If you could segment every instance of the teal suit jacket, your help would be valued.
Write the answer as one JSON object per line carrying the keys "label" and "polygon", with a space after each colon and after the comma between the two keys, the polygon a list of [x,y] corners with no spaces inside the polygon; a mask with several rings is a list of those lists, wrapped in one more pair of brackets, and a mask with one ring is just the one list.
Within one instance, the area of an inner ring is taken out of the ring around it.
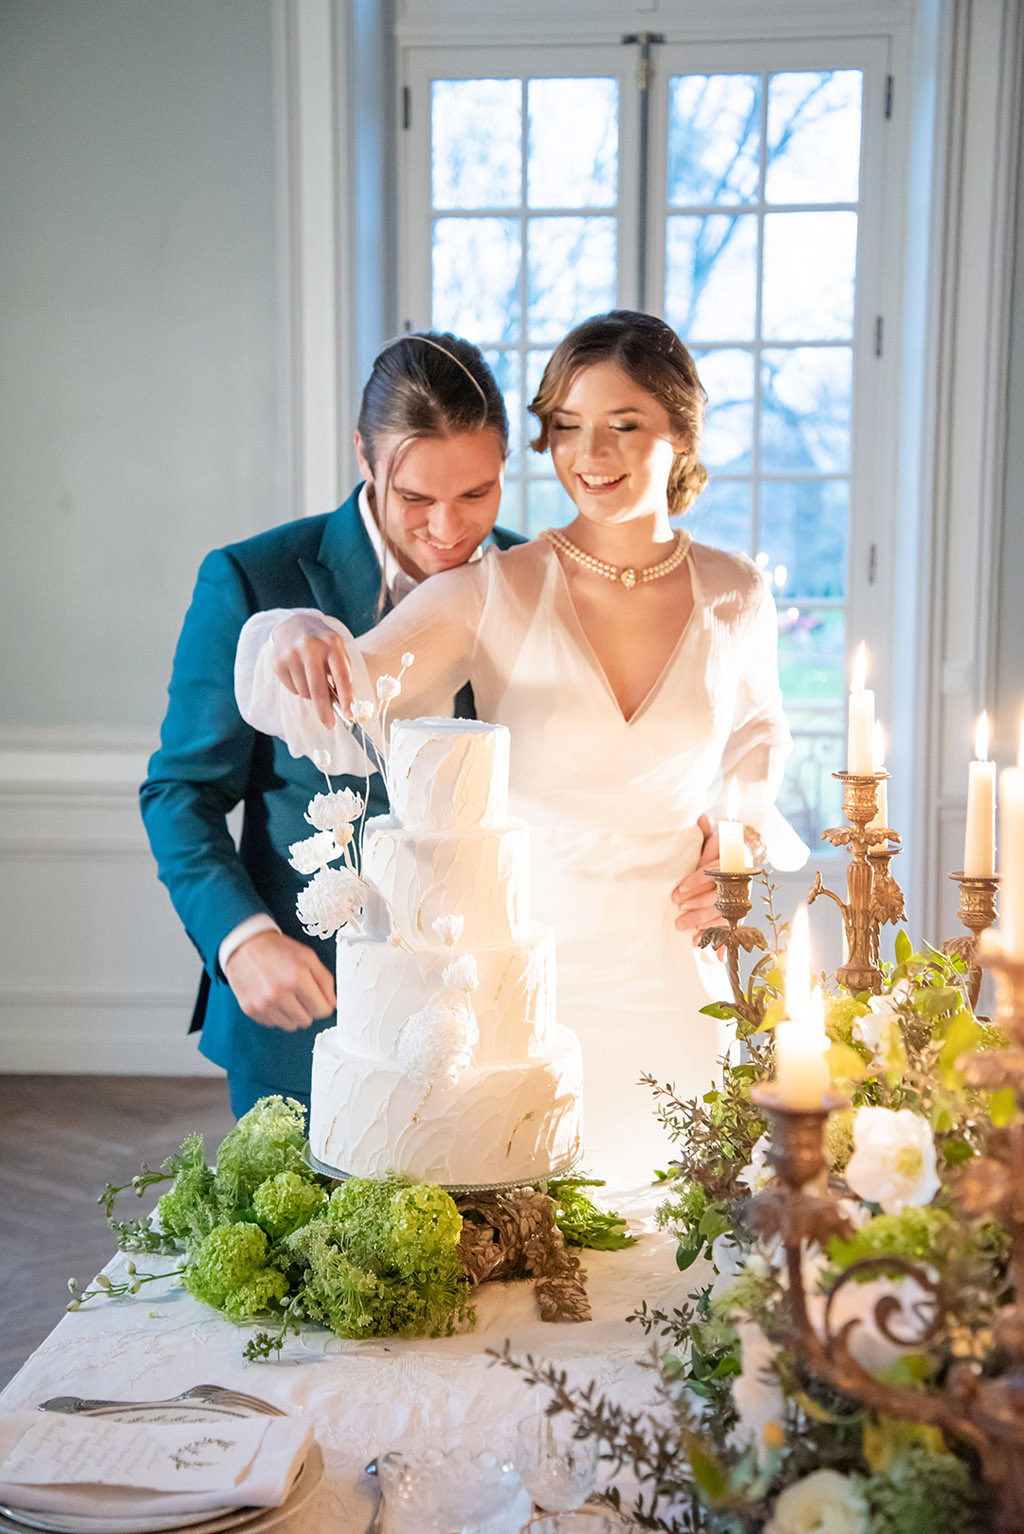
{"label": "teal suit jacket", "polygon": [[[201,1052],[220,1065],[285,1092],[309,1090],[313,1038],[333,1017],[295,1034],[256,1023],[243,1014],[218,965],[219,944],[244,918],[268,912],[286,934],[307,944],[333,970],[333,945],[307,938],[298,923],[294,902],[306,879],[288,865],[288,846],[310,833],[303,817],[311,797],[327,785],[308,759],[292,759],[284,743],[251,729],[238,714],[232,682],[239,630],[254,612],[275,607],[315,607],[336,617],[358,635],[376,623],[382,572],[358,509],[359,486],[337,511],[296,521],[212,553],[203,561],[176,651],[160,747],[153,756],[140,795],[142,814],[161,878],[205,968],[192,1026],[202,1029]],[[388,812],[382,781],[372,778],[369,814]],[[240,843],[237,850],[225,818],[240,803],[244,806]],[[492,540],[502,549],[522,540],[496,529]],[[364,791],[363,779],[335,779],[334,786]]]}

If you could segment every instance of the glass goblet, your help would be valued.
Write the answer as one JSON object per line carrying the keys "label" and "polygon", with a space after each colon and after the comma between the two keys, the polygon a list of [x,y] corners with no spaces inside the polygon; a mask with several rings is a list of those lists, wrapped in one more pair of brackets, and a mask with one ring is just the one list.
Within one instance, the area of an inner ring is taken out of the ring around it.
{"label": "glass goblet", "polygon": [[598,1458],[597,1440],[575,1438],[575,1419],[567,1413],[554,1416],[539,1412],[521,1420],[517,1428],[517,1458],[522,1484],[540,1510],[549,1513],[570,1512],[581,1506],[595,1489]]}

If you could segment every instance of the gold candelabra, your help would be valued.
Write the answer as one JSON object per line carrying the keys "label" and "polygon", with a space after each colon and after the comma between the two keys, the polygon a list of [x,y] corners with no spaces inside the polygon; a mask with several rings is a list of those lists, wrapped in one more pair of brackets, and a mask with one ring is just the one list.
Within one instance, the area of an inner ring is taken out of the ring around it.
{"label": "gold candelabra", "polygon": [[999,881],[997,876],[967,876],[961,870],[950,874],[949,878],[957,882],[960,890],[959,919],[969,930],[969,935],[948,939],[943,945],[943,952],[950,956],[958,956],[964,961],[968,971],[968,996],[972,1010],[976,1008],[980,992],[982,968],[979,958],[979,941],[983,932],[993,924],[996,914],[996,894]]}
{"label": "gold candelabra", "polygon": [[754,996],[754,985],[763,968],[771,961],[772,955],[768,952],[752,967],[745,990],[740,977],[739,955],[741,950],[749,954],[755,949],[768,950],[768,943],[759,928],[743,925],[743,919],[751,908],[751,881],[763,872],[762,868],[752,868],[739,872],[724,871],[719,867],[709,867],[704,871],[714,880],[716,887],[715,906],[724,918],[724,925],[717,925],[704,929],[698,941],[700,947],[725,948],[728,974],[735,1008],[744,1021],[757,1028],[763,1019],[766,1004],[763,998]]}
{"label": "gold candelabra", "polygon": [[843,807],[849,826],[824,830],[821,839],[849,849],[851,854],[847,872],[847,898],[845,902],[825,886],[818,872],[807,898],[810,905],[822,894],[833,900],[842,912],[847,953],[845,961],[835,974],[839,983],[852,992],[881,992],[882,980],[879,958],[879,930],[882,923],[899,921],[904,915],[903,895],[888,866],[899,848],[900,836],[891,828],[872,825],[878,814],[878,786],[890,776],[882,771],[871,774],[834,773],[843,786]]}
{"label": "gold candelabra", "polygon": [[[989,1370],[965,1359],[952,1365],[941,1391],[895,1385],[873,1376],[855,1358],[851,1346],[866,1317],[836,1321],[836,1301],[844,1286],[875,1276],[903,1276],[917,1285],[913,1301],[905,1306],[892,1294],[877,1302],[872,1315],[878,1332],[896,1344],[922,1346],[942,1334],[948,1305],[942,1283],[924,1268],[901,1258],[881,1256],[853,1263],[843,1273],[826,1298],[823,1320],[817,1328],[811,1319],[803,1277],[802,1251],[805,1241],[824,1246],[831,1236],[849,1233],[847,1218],[826,1187],[825,1127],[830,1112],[847,1104],[827,1096],[815,1108],[795,1110],[783,1102],[774,1086],[761,1083],[751,1094],[770,1122],[771,1159],[778,1181],[749,1201],[749,1225],[761,1238],[781,1240],[786,1257],[792,1342],[814,1373],[842,1392],[888,1415],[931,1425],[974,1448],[997,1501],[996,1529],[1002,1534],[1019,1534],[1024,1527],[1024,1120],[991,1132],[984,1155],[974,1157],[961,1174],[955,1192],[964,1215],[998,1219],[1011,1238],[1009,1274],[1014,1299],[1001,1309],[993,1330],[997,1350]],[[960,1063],[969,1082],[990,1091],[1011,1087],[1020,1113],[1024,1113],[1024,961],[1011,959],[992,947],[981,951],[980,962],[995,972],[998,1005],[997,1022],[1012,1041],[1007,1048],[969,1056]],[[892,1328],[899,1316],[909,1329],[899,1334]]]}

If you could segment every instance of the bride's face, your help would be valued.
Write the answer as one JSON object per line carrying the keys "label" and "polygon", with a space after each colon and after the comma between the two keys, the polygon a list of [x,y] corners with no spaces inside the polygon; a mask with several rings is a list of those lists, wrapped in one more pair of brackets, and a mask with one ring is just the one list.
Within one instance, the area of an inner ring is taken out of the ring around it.
{"label": "bride's face", "polygon": [[582,515],[595,522],[620,523],[642,516],[665,514],[667,484],[674,457],[688,445],[674,432],[666,408],[652,395],[645,391],[616,362],[598,362],[577,372],[559,406],[552,413],[548,429],[551,456],[559,479]]}

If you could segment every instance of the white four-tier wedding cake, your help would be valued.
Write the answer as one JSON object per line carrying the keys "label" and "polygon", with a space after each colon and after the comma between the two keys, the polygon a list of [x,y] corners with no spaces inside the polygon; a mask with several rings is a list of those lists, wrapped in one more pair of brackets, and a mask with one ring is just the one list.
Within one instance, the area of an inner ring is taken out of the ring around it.
{"label": "white four-tier wedding cake", "polygon": [[582,1066],[577,1037],[554,1020],[554,945],[550,930],[528,920],[528,833],[524,823],[507,818],[509,737],[505,727],[465,720],[421,719],[393,723],[388,768],[392,814],[366,823],[361,873],[367,885],[362,933],[337,939],[338,1026],[319,1034],[314,1046],[310,1130],[312,1153],[328,1166],[353,1175],[380,1176],[391,1170],[451,1186],[534,1180],[570,1165],[580,1146]]}

